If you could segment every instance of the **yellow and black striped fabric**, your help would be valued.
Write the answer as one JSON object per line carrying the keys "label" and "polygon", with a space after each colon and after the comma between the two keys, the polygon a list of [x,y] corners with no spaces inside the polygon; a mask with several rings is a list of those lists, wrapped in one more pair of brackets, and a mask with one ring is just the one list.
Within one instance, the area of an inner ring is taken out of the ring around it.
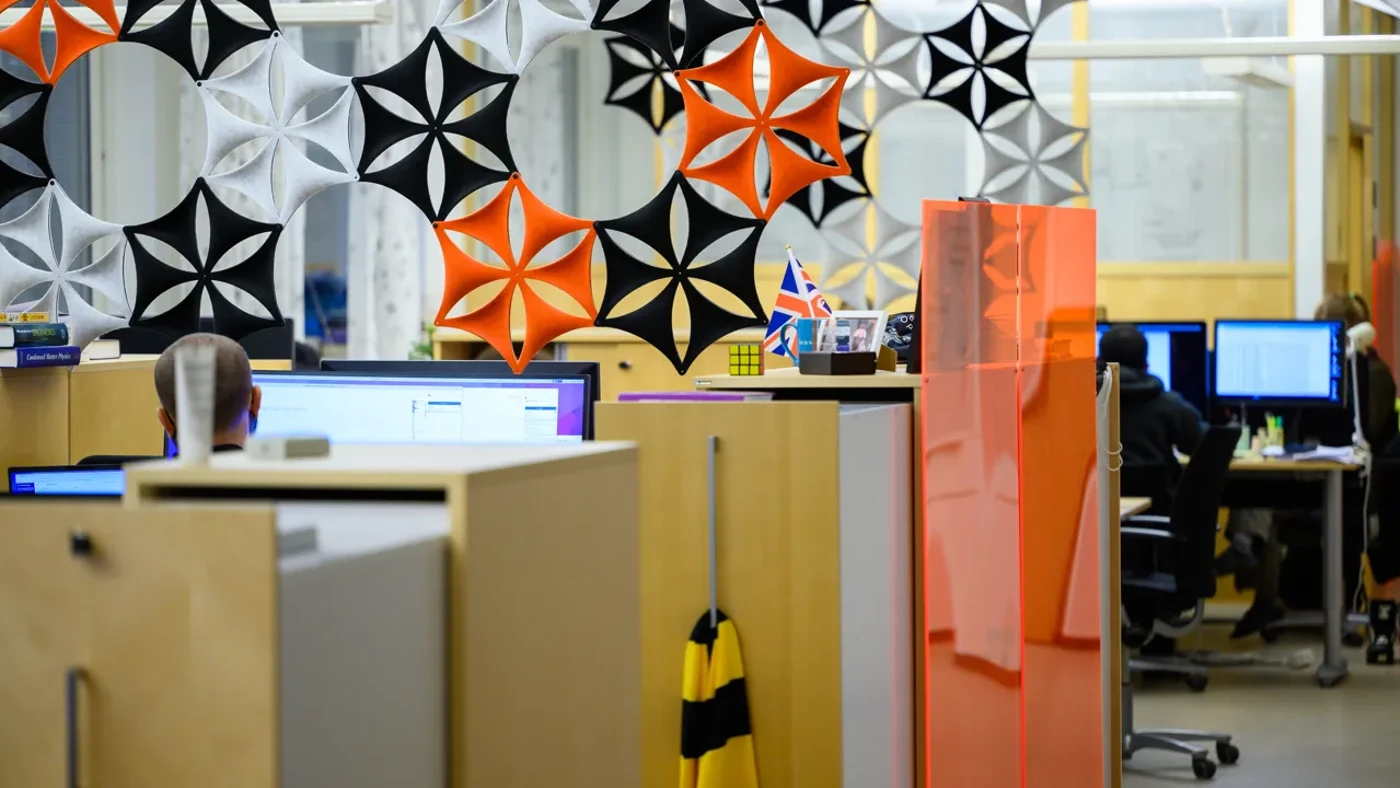
{"label": "yellow and black striped fabric", "polygon": [[758,781],[739,641],[734,624],[721,612],[717,615],[718,628],[711,628],[708,610],[695,625],[686,648],[682,691],[683,705],[681,732],[681,767],[680,788],[757,788]]}

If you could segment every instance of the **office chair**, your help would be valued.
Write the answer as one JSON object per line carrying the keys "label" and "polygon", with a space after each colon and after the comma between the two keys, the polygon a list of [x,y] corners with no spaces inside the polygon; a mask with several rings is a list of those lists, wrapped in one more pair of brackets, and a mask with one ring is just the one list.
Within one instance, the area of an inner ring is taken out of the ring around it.
{"label": "office chair", "polygon": [[1179,638],[1197,629],[1204,619],[1205,600],[1215,594],[1214,560],[1217,518],[1229,466],[1241,429],[1215,426],[1208,430],[1179,480],[1169,517],[1143,516],[1128,518],[1121,529],[1123,630],[1125,649],[1123,679],[1124,759],[1142,749],[1155,749],[1191,755],[1194,774],[1201,779],[1211,779],[1217,769],[1206,748],[1195,742],[1214,742],[1220,763],[1235,764],[1240,754],[1229,734],[1186,730],[1138,730],[1134,729],[1132,673],[1152,670],[1184,675],[1192,689],[1204,689],[1209,674],[1206,669],[1186,662],[1131,659],[1129,654],[1157,636]]}
{"label": "office chair", "polygon": [[1124,463],[1120,471],[1120,494],[1125,497],[1136,497],[1151,498],[1152,506],[1145,514],[1152,515],[1169,516],[1175,492],[1174,472],[1165,465],[1151,464],[1134,464]]}

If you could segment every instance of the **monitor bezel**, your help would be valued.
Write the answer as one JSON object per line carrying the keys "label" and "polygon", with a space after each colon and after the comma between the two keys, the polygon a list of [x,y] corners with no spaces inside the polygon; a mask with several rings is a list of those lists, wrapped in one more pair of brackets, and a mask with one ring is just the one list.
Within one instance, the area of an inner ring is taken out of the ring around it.
{"label": "monitor bezel", "polygon": [[[1184,326],[1199,327],[1205,345],[1203,362],[1204,366],[1204,388],[1200,402],[1191,404],[1199,407],[1203,416],[1211,413],[1215,406],[1214,384],[1215,380],[1215,367],[1213,349],[1214,337],[1212,326],[1206,321],[1182,320],[1147,320],[1141,321],[1118,320],[1114,321],[1096,321],[1096,333],[1099,328],[1129,325],[1136,327],[1160,328],[1170,326]],[[1096,336],[1096,349],[1098,340]],[[1180,391],[1175,392],[1180,395]]]}
{"label": "monitor bezel", "polygon": [[118,471],[124,471],[123,466],[118,464],[93,464],[88,465],[24,466],[11,466],[6,469],[7,493],[11,497],[27,499],[33,498],[40,499],[104,499],[121,498],[123,494],[112,495],[96,494],[91,495],[70,493],[46,495],[35,493],[14,493],[15,474],[26,473],[42,473],[65,472],[76,473]]}
{"label": "monitor bezel", "polygon": [[[361,373],[388,370],[395,374],[435,374],[441,369],[462,371],[451,376],[473,377],[483,374],[474,370],[475,365],[489,366],[484,375],[526,378],[533,377],[570,377],[579,375],[589,378],[586,396],[591,403],[601,402],[601,364],[595,361],[535,360],[528,362],[523,372],[517,375],[510,368],[507,361],[496,359],[413,360],[385,360],[322,359],[320,370],[324,372]],[[593,440],[593,407],[590,403],[585,414],[584,440]]]}
{"label": "monitor bezel", "polygon": [[[1346,335],[1345,322],[1338,320],[1319,320],[1241,318],[1237,319],[1218,319],[1214,321],[1211,333],[1211,379],[1210,394],[1213,401],[1221,406],[1262,407],[1292,407],[1345,408],[1348,400],[1348,375],[1346,367]],[[1222,325],[1270,325],[1291,324],[1334,325],[1341,340],[1335,355],[1342,366],[1342,384],[1340,400],[1335,401],[1330,398],[1306,397],[1243,397],[1236,395],[1226,395],[1218,393],[1219,368],[1221,363],[1219,351],[1218,334]]]}
{"label": "monitor bezel", "polygon": [[445,375],[435,371],[425,372],[403,372],[382,373],[375,371],[280,370],[253,370],[253,377],[256,385],[258,378],[303,376],[320,377],[329,379],[374,377],[412,379],[467,380],[473,379],[490,380],[515,380],[527,382],[533,379],[581,380],[584,386],[583,441],[593,440],[593,386],[593,379],[585,374],[551,374],[517,375],[507,370],[505,374],[494,373],[450,374]]}

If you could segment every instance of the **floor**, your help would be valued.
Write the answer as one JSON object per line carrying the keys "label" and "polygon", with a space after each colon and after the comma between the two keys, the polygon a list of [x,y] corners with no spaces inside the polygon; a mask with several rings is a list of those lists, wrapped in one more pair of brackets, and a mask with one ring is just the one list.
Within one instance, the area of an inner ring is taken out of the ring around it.
{"label": "floor", "polygon": [[[1275,669],[1214,669],[1208,688],[1198,695],[1179,683],[1138,688],[1136,696],[1138,728],[1185,728],[1219,730],[1233,734],[1242,754],[1237,766],[1221,766],[1211,785],[1223,788],[1321,788],[1392,788],[1400,783],[1400,666],[1367,666],[1361,650],[1347,650],[1352,675],[1341,685],[1328,691],[1318,688],[1309,671],[1293,672]],[[1160,752],[1139,752],[1125,765],[1124,788],[1152,788],[1196,783],[1187,757]],[[1306,638],[1287,639],[1266,650],[1285,654],[1312,647],[1320,660],[1320,643]],[[1203,647],[1227,647],[1221,628],[1211,626],[1199,642]],[[1247,647],[1266,649],[1257,639]]]}

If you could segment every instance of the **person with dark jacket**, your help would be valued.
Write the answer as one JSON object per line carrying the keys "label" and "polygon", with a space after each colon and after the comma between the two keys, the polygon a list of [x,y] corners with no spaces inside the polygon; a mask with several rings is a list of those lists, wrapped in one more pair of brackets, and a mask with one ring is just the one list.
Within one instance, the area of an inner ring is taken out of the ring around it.
{"label": "person with dark jacket", "polygon": [[1160,379],[1151,374],[1147,362],[1148,349],[1146,337],[1134,325],[1117,325],[1106,332],[1100,342],[1099,356],[1102,361],[1119,364],[1120,392],[1120,431],[1123,466],[1158,467],[1167,469],[1174,483],[1182,471],[1175,453],[1190,455],[1201,441],[1204,431],[1201,415],[1191,404],[1174,392],[1167,391]]}

